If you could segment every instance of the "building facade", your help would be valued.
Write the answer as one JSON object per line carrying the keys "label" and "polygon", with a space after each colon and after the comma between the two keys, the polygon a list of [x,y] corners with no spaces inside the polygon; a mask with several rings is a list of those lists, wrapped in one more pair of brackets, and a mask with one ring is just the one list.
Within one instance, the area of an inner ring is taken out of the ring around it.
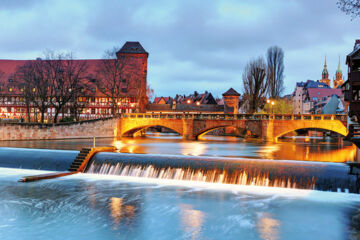
{"label": "building facade", "polygon": [[[323,70],[321,75],[321,79],[316,81],[312,80],[308,80],[305,82],[298,82],[292,95],[293,102],[294,114],[302,114],[321,113],[323,112],[321,107],[324,107],[330,99],[332,99],[332,96],[336,96],[339,101],[339,109],[344,109],[340,106],[344,106],[344,99],[341,87],[344,83],[342,72],[340,64],[340,57],[334,80],[333,81],[333,88],[331,88],[331,80],[329,79],[329,75],[327,67],[326,58],[325,59]],[[335,98],[333,97],[332,104]]]}
{"label": "building facade", "polygon": [[[114,114],[132,112],[144,112],[147,101],[146,93],[147,79],[147,62],[148,54],[144,49],[139,42],[126,42],[120,50],[116,52],[116,59],[110,59],[68,60],[68,62],[73,65],[83,66],[86,68],[80,78],[79,82],[81,89],[77,95],[65,104],[59,114],[59,118],[70,117],[76,112],[79,119],[92,119],[113,116]],[[26,86],[24,76],[18,72],[27,65],[36,64],[37,62],[46,61],[50,64],[56,61],[67,61],[65,60],[47,60],[37,59],[35,60],[0,60],[0,119],[21,119],[25,120],[29,118],[33,121],[39,121],[39,107],[36,103],[37,99],[33,99],[33,101],[26,101]],[[50,103],[54,92],[49,90],[46,102],[45,122],[51,122],[54,117],[56,105]],[[113,66],[118,73],[119,71],[118,79],[107,79],[106,74],[110,75],[115,70],[107,69],[103,66]],[[32,88],[34,93],[40,89]],[[112,86],[110,81],[115,81]],[[117,91],[114,96],[115,86]],[[67,91],[72,91],[71,87]]]}

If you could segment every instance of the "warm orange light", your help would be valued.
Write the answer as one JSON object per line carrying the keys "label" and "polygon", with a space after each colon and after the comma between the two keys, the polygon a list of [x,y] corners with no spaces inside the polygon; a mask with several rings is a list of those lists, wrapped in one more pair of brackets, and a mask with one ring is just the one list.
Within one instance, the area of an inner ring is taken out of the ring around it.
{"label": "warm orange light", "polygon": [[268,100],[265,102],[270,103],[270,99],[266,99]]}
{"label": "warm orange light", "polygon": [[133,107],[136,105],[133,103],[132,102],[130,106]]}
{"label": "warm orange light", "polygon": [[191,102],[191,100],[187,100],[187,103],[190,104]]}
{"label": "warm orange light", "polygon": [[276,103],[273,101],[270,103],[273,105]]}
{"label": "warm orange light", "polygon": [[196,105],[199,106],[200,106],[200,102],[196,102]]}

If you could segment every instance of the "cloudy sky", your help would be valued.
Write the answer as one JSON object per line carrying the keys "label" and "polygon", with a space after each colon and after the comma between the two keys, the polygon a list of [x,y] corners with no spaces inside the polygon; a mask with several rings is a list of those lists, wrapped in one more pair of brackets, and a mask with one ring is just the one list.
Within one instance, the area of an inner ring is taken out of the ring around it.
{"label": "cloudy sky", "polygon": [[93,59],[102,58],[104,50],[117,46],[121,47],[127,41],[140,41],[144,48],[150,53],[148,61],[148,81],[154,90],[157,97],[208,90],[218,97],[230,87],[242,92],[241,78],[245,63],[259,56],[265,56],[267,48],[274,45],[280,46],[285,51],[285,93],[290,93],[294,88],[296,82],[320,78],[325,55],[328,63],[329,74],[333,79],[340,55],[342,68],[346,74],[345,56],[352,50],[355,38],[359,38],[360,19],[353,20],[337,9],[336,0],[213,0],[163,0],[105,0],[0,0],[0,59],[33,59],[41,55],[47,49],[58,51],[73,51],[78,59]]}

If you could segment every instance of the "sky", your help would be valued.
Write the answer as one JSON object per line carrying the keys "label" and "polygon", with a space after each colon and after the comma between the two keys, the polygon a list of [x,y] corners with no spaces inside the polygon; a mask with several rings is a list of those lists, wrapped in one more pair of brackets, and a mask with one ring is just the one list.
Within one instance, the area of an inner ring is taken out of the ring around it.
{"label": "sky", "polygon": [[246,63],[260,56],[265,57],[268,48],[275,45],[281,47],[284,51],[285,76],[284,81],[285,89],[284,94],[289,94],[295,89],[295,82],[320,79],[326,55],[330,79],[334,77],[339,57],[345,78],[347,78],[345,60],[346,55],[352,51],[355,39],[359,38],[360,19],[353,20],[338,9],[335,0],[191,0],[75,0],[0,0],[0,59],[34,59],[43,55],[44,51],[49,50],[60,52],[73,52],[77,59],[95,59],[102,58],[105,50],[120,47],[127,41],[139,41],[149,53],[148,64],[148,82],[154,90],[156,96],[175,96],[175,94],[189,94],[195,91],[201,92],[210,91],[216,98],[231,87],[242,93],[242,74]]}

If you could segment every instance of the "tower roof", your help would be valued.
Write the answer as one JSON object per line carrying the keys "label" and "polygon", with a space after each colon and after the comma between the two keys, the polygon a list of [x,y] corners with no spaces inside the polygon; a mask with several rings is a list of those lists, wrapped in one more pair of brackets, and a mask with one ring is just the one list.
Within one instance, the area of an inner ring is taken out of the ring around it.
{"label": "tower roof", "polygon": [[141,54],[145,53],[148,54],[139,42],[135,41],[136,42],[127,41],[117,53],[126,53]]}
{"label": "tower roof", "polygon": [[230,88],[230,89],[226,91],[226,92],[221,95],[225,96],[240,96],[240,94],[232,88]]}
{"label": "tower roof", "polygon": [[339,56],[338,69],[337,67],[336,74],[341,74],[342,73],[340,61],[340,56]]}
{"label": "tower roof", "polygon": [[324,75],[328,75],[327,65],[326,60],[326,55],[325,58],[324,67],[322,73]]}

